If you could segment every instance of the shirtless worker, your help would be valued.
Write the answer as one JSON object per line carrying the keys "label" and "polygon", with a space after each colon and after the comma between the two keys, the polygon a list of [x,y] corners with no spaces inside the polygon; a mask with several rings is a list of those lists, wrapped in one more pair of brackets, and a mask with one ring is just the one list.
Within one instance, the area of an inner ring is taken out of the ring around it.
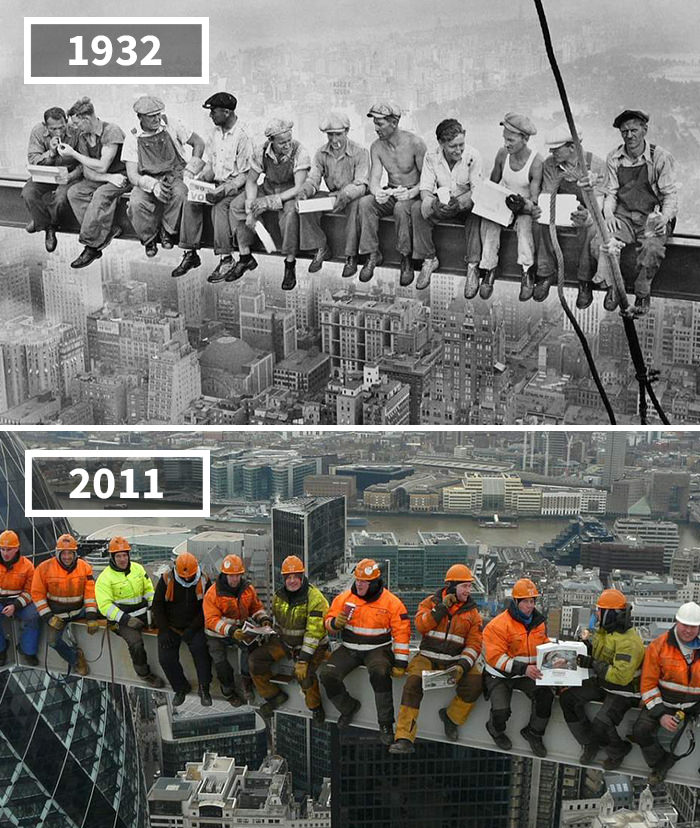
{"label": "shirtless worker", "polygon": [[[383,102],[372,105],[366,116],[373,119],[378,138],[370,147],[371,169],[369,183],[369,194],[360,200],[359,209],[360,236],[359,254],[368,256],[359,276],[360,282],[367,282],[372,278],[375,269],[382,261],[378,238],[379,219],[393,214],[395,224],[396,248],[401,255],[400,272],[400,286],[409,286],[414,278],[412,259],[413,242],[412,207],[414,202],[420,195],[420,179],[426,147],[422,139],[415,134],[399,128],[401,110],[394,104]],[[388,181],[386,188],[381,185],[382,172],[387,171]],[[418,213],[414,220],[426,222],[428,233],[431,228],[430,224]]]}

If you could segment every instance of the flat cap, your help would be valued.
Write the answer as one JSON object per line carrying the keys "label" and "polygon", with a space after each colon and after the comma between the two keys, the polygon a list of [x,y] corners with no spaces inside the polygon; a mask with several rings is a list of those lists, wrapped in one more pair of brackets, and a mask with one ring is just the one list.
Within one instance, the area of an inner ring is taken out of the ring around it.
{"label": "flat cap", "polygon": [[207,109],[220,108],[235,110],[237,105],[237,99],[231,94],[224,92],[217,92],[206,100],[202,106],[202,107]]}
{"label": "flat cap", "polygon": [[[545,134],[544,141],[545,145],[553,149],[560,147],[573,142],[572,134],[567,124],[563,123],[556,126]],[[582,131],[578,130],[578,134],[579,142],[582,138]]]}
{"label": "flat cap", "polygon": [[320,122],[319,127],[320,131],[326,132],[333,131],[349,130],[350,126],[350,121],[348,116],[344,112],[331,111],[324,116]]}
{"label": "flat cap", "polygon": [[393,117],[400,119],[402,113],[400,107],[392,103],[386,102],[379,102],[373,104],[367,113],[367,117]]}
{"label": "flat cap", "polygon": [[635,119],[642,121],[646,125],[650,119],[648,113],[642,110],[633,110],[627,109],[620,113],[615,119],[613,123],[613,128],[619,128],[626,120]]}
{"label": "flat cap", "polygon": [[294,125],[293,121],[282,118],[272,118],[267,124],[264,131],[265,137],[273,137],[279,134],[290,131]]}
{"label": "flat cap", "polygon": [[161,112],[165,109],[165,104],[158,98],[153,96],[145,95],[140,97],[133,103],[133,108],[136,113],[140,115],[144,115],[155,114]]}
{"label": "flat cap", "polygon": [[527,136],[531,136],[536,134],[537,130],[531,120],[526,116],[518,113],[508,112],[504,116],[500,124],[510,131],[517,132]]}

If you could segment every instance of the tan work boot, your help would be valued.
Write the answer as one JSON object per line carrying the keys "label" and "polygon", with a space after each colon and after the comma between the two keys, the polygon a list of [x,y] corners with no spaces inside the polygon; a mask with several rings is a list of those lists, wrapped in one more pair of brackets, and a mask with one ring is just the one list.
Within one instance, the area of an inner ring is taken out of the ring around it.
{"label": "tan work boot", "polygon": [[85,656],[83,652],[80,648],[76,648],[76,662],[74,667],[74,671],[79,675],[83,676],[87,676],[89,673],[89,669],[87,661]]}

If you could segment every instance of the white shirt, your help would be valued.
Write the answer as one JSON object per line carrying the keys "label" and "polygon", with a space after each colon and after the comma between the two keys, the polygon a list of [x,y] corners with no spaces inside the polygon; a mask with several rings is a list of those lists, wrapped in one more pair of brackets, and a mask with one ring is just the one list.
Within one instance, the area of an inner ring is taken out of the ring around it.
{"label": "white shirt", "polygon": [[479,152],[474,148],[465,144],[464,151],[462,157],[451,169],[440,146],[425,154],[420,181],[420,189],[434,193],[441,187],[449,187],[451,196],[458,197],[472,191],[475,186],[483,178],[482,159]]}

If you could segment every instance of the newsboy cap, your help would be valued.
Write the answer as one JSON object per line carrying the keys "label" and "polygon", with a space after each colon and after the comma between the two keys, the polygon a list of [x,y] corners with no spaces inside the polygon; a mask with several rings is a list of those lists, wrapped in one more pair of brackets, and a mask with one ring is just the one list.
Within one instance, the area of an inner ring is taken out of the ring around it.
{"label": "newsboy cap", "polygon": [[237,99],[231,94],[224,92],[217,92],[206,100],[202,106],[202,107],[207,109],[220,108],[235,110],[237,105]]}
{"label": "newsboy cap", "polygon": [[161,112],[165,109],[164,103],[158,98],[154,96],[145,95],[140,97],[133,103],[133,108],[136,113],[140,115],[146,115],[155,114]]}
{"label": "newsboy cap", "polygon": [[617,129],[621,126],[621,124],[628,120],[635,119],[642,121],[646,125],[649,121],[649,115],[645,111],[639,110],[633,110],[627,109],[620,113],[615,119],[612,126]]}
{"label": "newsboy cap", "polygon": [[290,131],[294,125],[293,121],[282,118],[272,118],[267,124],[264,131],[265,136],[270,138],[282,133]]}
{"label": "newsboy cap", "polygon": [[500,124],[510,131],[518,132],[526,136],[531,136],[536,134],[537,130],[531,120],[526,116],[518,113],[508,112],[504,116]]}
{"label": "newsboy cap", "polygon": [[326,132],[333,131],[349,130],[350,126],[350,121],[348,116],[342,112],[332,111],[325,115],[320,122],[319,127],[320,131]]}
{"label": "newsboy cap", "polygon": [[[569,143],[573,143],[572,134],[567,124],[563,123],[556,126],[545,134],[544,141],[545,145],[552,149],[558,148]],[[578,137],[580,142],[583,134],[581,130],[578,130]]]}
{"label": "newsboy cap", "polygon": [[379,102],[373,104],[367,113],[367,117],[392,117],[400,119],[402,113],[400,108],[395,104],[387,102]]}

